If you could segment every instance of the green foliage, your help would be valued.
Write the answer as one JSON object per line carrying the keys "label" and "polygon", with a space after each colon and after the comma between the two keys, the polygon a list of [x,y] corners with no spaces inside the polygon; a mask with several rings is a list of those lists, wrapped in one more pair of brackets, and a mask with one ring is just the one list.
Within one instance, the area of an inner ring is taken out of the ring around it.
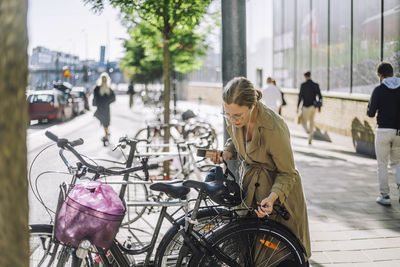
{"label": "green foliage", "polygon": [[137,83],[149,83],[162,76],[162,50],[160,54],[160,42],[154,37],[158,33],[143,23],[136,25],[130,32],[130,39],[125,41],[124,45],[126,53],[121,62],[121,67],[127,76],[134,80]]}
{"label": "green foliage", "polygon": [[[163,39],[160,32],[149,24],[143,22],[135,25],[130,31],[130,39],[125,41],[124,45],[126,52],[126,56],[122,59],[121,66],[125,73],[135,81],[143,83],[149,83],[162,76],[163,48]],[[207,46],[204,42],[205,34],[195,33],[189,29],[181,28],[177,34],[173,34],[169,42],[169,50],[171,54],[173,68],[176,72],[183,73],[187,73],[192,71],[201,67],[203,57],[205,56],[207,50]]]}

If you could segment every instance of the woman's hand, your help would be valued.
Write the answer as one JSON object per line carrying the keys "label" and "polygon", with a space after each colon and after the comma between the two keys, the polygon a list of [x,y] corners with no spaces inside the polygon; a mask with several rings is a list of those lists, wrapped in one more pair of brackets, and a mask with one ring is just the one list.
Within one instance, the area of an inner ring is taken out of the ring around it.
{"label": "woman's hand", "polygon": [[218,164],[222,163],[225,159],[225,161],[229,160],[233,157],[233,153],[232,153],[228,151],[223,151],[221,156],[221,152],[219,151],[217,151],[213,153],[211,157],[211,161],[215,164]]}
{"label": "woman's hand", "polygon": [[278,199],[278,195],[274,192],[271,192],[269,196],[263,200],[262,201],[257,209],[254,210],[258,217],[261,218],[265,217],[268,213],[268,215],[272,213],[274,202]]}

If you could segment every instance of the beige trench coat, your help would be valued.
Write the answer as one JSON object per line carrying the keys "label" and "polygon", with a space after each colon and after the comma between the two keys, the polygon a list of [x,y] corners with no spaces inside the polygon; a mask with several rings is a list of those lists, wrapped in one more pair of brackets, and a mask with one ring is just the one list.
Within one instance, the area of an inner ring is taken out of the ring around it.
{"label": "beige trench coat", "polygon": [[227,119],[227,130],[231,138],[226,141],[225,150],[229,151],[235,154],[239,153],[241,158],[246,161],[242,186],[246,194],[244,202],[248,207],[255,207],[273,191],[278,194],[279,198],[275,204],[282,203],[291,216],[286,222],[281,216],[276,216],[271,218],[287,226],[300,240],[306,251],[305,257],[308,259],[311,255],[311,250],[308,221],[306,205],[302,185],[301,178],[294,164],[293,154],[290,142],[290,134],[287,126],[282,118],[259,102],[257,104],[258,114],[251,141],[247,145],[247,154],[245,151],[243,128],[235,128]]}

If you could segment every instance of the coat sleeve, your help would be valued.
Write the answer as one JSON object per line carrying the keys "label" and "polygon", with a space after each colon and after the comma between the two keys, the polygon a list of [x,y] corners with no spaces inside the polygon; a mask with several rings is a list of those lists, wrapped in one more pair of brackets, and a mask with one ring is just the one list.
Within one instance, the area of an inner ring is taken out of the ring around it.
{"label": "coat sleeve", "polygon": [[281,125],[274,128],[271,132],[271,136],[269,136],[269,152],[276,166],[277,170],[277,175],[273,185],[270,192],[275,192],[279,197],[280,202],[283,204],[285,203],[294,185],[298,184],[300,177],[298,173],[295,168],[293,154],[290,142],[290,136],[289,131],[286,125]]}
{"label": "coat sleeve", "polygon": [[98,87],[95,87],[94,91],[93,89],[93,97],[92,104],[93,106],[97,106],[98,89]]}
{"label": "coat sleeve", "polygon": [[370,117],[374,117],[378,108],[378,92],[377,88],[375,88],[371,96],[369,103],[368,102],[367,115]]}
{"label": "coat sleeve", "polygon": [[299,91],[298,100],[297,107],[298,109],[303,98],[303,94],[304,90],[303,87],[303,83],[300,88],[300,93]]}
{"label": "coat sleeve", "polygon": [[320,88],[318,83],[316,83],[316,94],[319,98],[319,100],[321,103],[322,106],[322,96]]}

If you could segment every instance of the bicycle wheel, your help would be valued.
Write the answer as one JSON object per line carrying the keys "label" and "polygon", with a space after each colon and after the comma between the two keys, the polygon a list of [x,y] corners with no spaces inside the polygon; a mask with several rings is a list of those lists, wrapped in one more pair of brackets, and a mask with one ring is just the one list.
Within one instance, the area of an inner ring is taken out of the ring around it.
{"label": "bicycle wheel", "polygon": [[[232,223],[219,230],[209,234],[207,239],[212,245],[212,251],[217,251],[221,253],[239,266],[247,267],[254,266],[306,266],[303,251],[297,238],[285,227],[275,222],[256,219],[243,219]],[[230,266],[219,260],[215,255],[203,255],[201,259],[191,259],[188,266]]]}
{"label": "bicycle wheel", "polygon": [[30,266],[48,266],[52,259],[54,264],[49,266],[56,266],[55,260],[58,248],[58,244],[53,242],[52,233],[53,225],[42,224],[44,225],[30,225]]}
{"label": "bicycle wheel", "polygon": [[[34,224],[29,226],[30,228],[30,258],[29,263],[31,267],[44,266],[77,266],[70,255],[70,251],[68,251],[68,256],[63,259],[60,259],[61,252],[64,248],[69,250],[69,249],[53,239],[52,233],[53,229],[53,225],[47,224]],[[87,258],[79,265],[84,266],[97,267],[98,265],[94,260],[90,253]]]}
{"label": "bicycle wheel", "polygon": [[[135,201],[146,202],[150,199],[149,198],[148,190],[145,184],[129,184],[126,189],[125,200],[127,201],[127,205],[130,201]],[[128,204],[127,209],[127,213],[121,225],[121,226],[125,226],[130,224],[138,220],[143,214],[146,211],[147,207],[145,206],[129,206]],[[134,178],[135,179],[130,178],[130,181],[143,181],[142,179]]]}
{"label": "bicycle wheel", "polygon": [[[156,252],[155,261],[155,265],[153,265],[157,267],[180,266],[186,266],[184,260],[178,256],[183,253],[179,252],[183,246],[183,239],[182,235],[178,233],[180,227],[184,225],[185,221],[184,217],[177,221],[177,225],[171,227],[164,236],[160,242]],[[198,211],[197,222],[193,229],[200,234],[204,235],[210,231],[219,227],[220,227],[232,219],[233,213],[227,210],[220,208],[205,208]]]}
{"label": "bicycle wheel", "polygon": [[218,148],[218,138],[215,129],[212,128],[211,125],[207,125],[199,124],[200,125],[196,125],[192,128],[187,131],[185,137],[184,135],[185,140],[195,140],[205,135],[210,131],[211,131],[211,135],[209,139],[210,140],[202,140],[202,142],[208,142],[207,145],[208,145],[210,149],[214,149]]}
{"label": "bicycle wheel", "polygon": [[164,130],[159,127],[148,126],[150,127],[143,128],[137,131],[134,138],[138,140],[147,140],[148,142],[151,146],[146,147],[145,149],[141,148],[138,145],[137,149],[139,153],[142,152],[155,152],[163,150],[161,145],[164,144]]}

